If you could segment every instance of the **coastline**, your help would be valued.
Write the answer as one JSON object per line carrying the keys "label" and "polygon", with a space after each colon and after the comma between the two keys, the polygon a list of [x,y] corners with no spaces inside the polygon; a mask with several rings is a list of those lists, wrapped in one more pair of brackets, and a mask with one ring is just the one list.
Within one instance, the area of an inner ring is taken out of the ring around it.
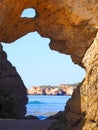
{"label": "coastline", "polygon": [[72,94],[59,95],[46,95],[42,94],[44,95],[36,94],[27,94],[29,97],[29,95],[34,96],[72,96]]}
{"label": "coastline", "polygon": [[73,94],[74,89],[76,89],[76,86],[67,84],[61,84],[58,86],[50,86],[52,85],[46,86],[34,86],[30,89],[31,90],[27,89],[27,93],[30,95],[49,95],[53,96],[51,95],[56,96],[58,95],[61,96],[59,95],[63,96],[63,95],[67,96],[68,94],[68,96]]}

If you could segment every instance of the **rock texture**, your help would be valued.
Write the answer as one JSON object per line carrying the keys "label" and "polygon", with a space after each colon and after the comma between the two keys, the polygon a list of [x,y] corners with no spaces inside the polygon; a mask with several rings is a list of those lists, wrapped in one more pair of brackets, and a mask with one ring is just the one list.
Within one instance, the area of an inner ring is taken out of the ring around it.
{"label": "rock texture", "polygon": [[25,105],[26,105],[28,100],[27,97],[27,92],[22,80],[21,79],[16,70],[7,59],[7,55],[6,54],[2,49],[2,45],[0,43],[0,118],[24,118],[24,117],[26,113],[26,109]]}
{"label": "rock texture", "polygon": [[[1,0],[0,3],[0,41],[5,42],[10,42],[14,41],[20,37],[30,32],[38,31],[42,36],[51,38],[51,42],[50,45],[51,49],[57,50],[58,51],[62,53],[71,54],[72,58],[75,63],[82,64],[82,58],[84,55],[87,49],[92,43],[93,39],[96,35],[98,24],[98,2],[95,0],[74,0],[76,1],[70,0],[48,0],[50,1],[44,0],[26,0],[22,1],[16,0],[5,0]],[[24,9],[26,9],[27,8],[34,8],[36,11],[36,17],[34,18],[22,18],[20,17]]]}
{"label": "rock texture", "polygon": [[87,51],[82,61],[86,69],[87,75],[86,73],[86,77],[81,88],[80,87],[81,97],[81,109],[82,113],[85,113],[85,124],[83,128],[83,130],[85,130],[89,128],[93,130],[98,130],[98,33],[93,43]]}
{"label": "rock texture", "polygon": [[56,87],[52,86],[54,87],[50,86],[45,86],[47,87],[43,86],[33,86],[32,89],[28,90],[28,94],[33,95],[72,95],[73,92],[76,87],[69,85],[61,85]]}
{"label": "rock texture", "polygon": [[[67,104],[65,108],[65,111],[59,115],[58,119],[59,121],[52,126],[49,130],[85,130],[98,130],[98,35],[97,35],[89,49],[87,51],[82,61],[86,69],[87,75],[86,73],[86,77],[84,80],[75,90],[73,94],[71,99],[67,102]],[[56,118],[54,117],[53,117],[51,118]]]}
{"label": "rock texture", "polygon": [[[98,1],[96,0],[47,0],[26,0],[22,1],[18,0],[1,0],[0,3],[0,41],[5,42],[11,42],[17,39],[30,32],[38,31],[42,36],[51,38],[50,48],[58,51],[65,54],[70,54],[74,62],[85,68],[86,72],[86,76],[84,80],[78,87],[74,92],[72,98],[68,102],[62,117],[65,119],[61,120],[49,129],[52,130],[98,130],[98,38],[97,34],[98,28]],[[36,17],[31,19],[32,18],[20,18],[21,12],[27,8],[35,8],[36,12]]]}

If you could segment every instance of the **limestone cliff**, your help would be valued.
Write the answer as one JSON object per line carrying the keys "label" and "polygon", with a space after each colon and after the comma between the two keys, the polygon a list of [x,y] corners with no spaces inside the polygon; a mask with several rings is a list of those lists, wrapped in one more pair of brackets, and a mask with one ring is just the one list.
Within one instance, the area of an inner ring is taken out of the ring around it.
{"label": "limestone cliff", "polygon": [[[97,33],[98,29],[98,0],[23,0],[25,1],[17,0],[1,0],[0,3],[0,41],[5,42],[11,42],[17,39],[30,32],[38,31],[42,36],[51,38],[50,48],[58,51],[65,54],[70,54],[74,62],[85,68],[86,72],[86,76],[84,80],[78,87],[74,92],[72,98],[68,102],[62,117],[65,119],[59,121],[55,126],[51,127],[50,130],[98,130],[98,39]],[[20,18],[22,11],[27,8],[31,8],[33,7],[36,11],[36,17],[32,19],[30,18]]]}
{"label": "limestone cliff", "polygon": [[27,99],[27,94],[26,89],[24,85],[22,80],[18,74],[14,66],[12,66],[10,62],[7,60],[7,56],[5,52],[2,50],[2,46],[0,43],[0,118],[24,118],[24,117],[26,113],[26,109],[25,105],[26,105],[28,100]]}
{"label": "limestone cliff", "polygon": [[73,92],[76,87],[69,85],[62,85],[58,86],[33,86],[29,91],[28,89],[28,94],[33,95],[72,95]]}

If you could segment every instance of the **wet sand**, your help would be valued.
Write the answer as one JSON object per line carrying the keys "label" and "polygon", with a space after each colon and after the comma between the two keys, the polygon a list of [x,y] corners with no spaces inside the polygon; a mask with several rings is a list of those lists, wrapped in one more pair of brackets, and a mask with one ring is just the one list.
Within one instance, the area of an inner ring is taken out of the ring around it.
{"label": "wet sand", "polygon": [[37,120],[0,120],[0,130],[47,130],[50,126],[52,122],[55,122],[55,120],[43,120],[45,121]]}

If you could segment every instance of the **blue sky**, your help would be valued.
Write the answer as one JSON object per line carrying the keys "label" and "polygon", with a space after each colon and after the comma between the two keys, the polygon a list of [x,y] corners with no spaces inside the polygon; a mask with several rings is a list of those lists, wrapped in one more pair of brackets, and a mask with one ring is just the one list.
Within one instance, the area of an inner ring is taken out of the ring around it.
{"label": "blue sky", "polygon": [[[83,79],[85,75],[85,71],[80,67],[79,66],[74,64],[71,59],[70,56],[63,54],[59,54],[61,53],[51,50],[50,51],[49,45],[50,39],[46,38],[42,38],[37,32],[33,32],[35,33],[30,33],[19,39],[11,44],[3,44],[3,49],[7,52],[8,56],[8,58],[11,62],[17,69],[18,72],[22,78],[27,88],[31,88],[32,86],[41,85],[54,85],[65,84],[69,84],[79,82]],[[30,11],[29,13],[27,11],[27,15],[28,14],[30,15]]]}

